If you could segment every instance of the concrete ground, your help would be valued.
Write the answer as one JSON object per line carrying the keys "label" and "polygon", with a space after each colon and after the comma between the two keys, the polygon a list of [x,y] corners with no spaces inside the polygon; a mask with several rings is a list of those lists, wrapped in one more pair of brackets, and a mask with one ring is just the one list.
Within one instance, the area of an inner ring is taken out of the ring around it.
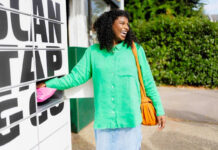
{"label": "concrete ground", "polygon": [[[156,126],[152,127],[146,126],[142,126],[143,141],[142,142],[142,150],[218,150],[218,90],[213,90],[190,88],[185,88],[159,87],[158,89],[160,93],[164,107],[166,112],[167,118],[166,128],[162,131],[158,131]],[[93,122],[88,125],[88,126],[81,130],[78,134],[72,133],[72,150],[95,150],[95,144],[93,126]]]}

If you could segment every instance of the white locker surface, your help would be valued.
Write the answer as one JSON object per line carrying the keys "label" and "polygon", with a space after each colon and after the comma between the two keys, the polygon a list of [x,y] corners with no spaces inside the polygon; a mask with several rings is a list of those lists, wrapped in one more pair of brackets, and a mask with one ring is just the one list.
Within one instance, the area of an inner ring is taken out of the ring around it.
{"label": "white locker surface", "polygon": [[30,149],[31,150],[39,150],[39,148],[40,147],[36,146]]}
{"label": "white locker surface", "polygon": [[69,138],[70,134],[69,126],[70,126],[68,121],[68,124],[66,124],[56,132],[44,141],[39,145],[40,150],[46,150],[50,149],[55,150],[62,150],[71,149],[71,138]]}
{"label": "white locker surface", "polygon": [[[39,122],[39,141],[42,141],[50,135],[55,133],[60,127],[69,122],[70,122],[70,111],[69,100],[65,100],[65,101],[58,104],[57,105],[50,108],[43,112],[38,114]],[[70,132],[69,129],[68,132]],[[39,119],[42,118],[44,119]]]}

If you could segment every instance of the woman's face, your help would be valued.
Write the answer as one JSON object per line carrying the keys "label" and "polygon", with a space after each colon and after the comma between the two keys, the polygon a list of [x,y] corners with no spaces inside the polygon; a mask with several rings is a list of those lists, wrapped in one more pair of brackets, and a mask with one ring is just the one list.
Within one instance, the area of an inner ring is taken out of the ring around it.
{"label": "woman's face", "polygon": [[114,39],[117,44],[118,41],[122,41],[125,40],[128,30],[129,32],[129,27],[128,18],[125,17],[125,16],[121,16],[117,18],[114,22],[112,26],[112,29],[114,33],[115,37],[115,39]]}

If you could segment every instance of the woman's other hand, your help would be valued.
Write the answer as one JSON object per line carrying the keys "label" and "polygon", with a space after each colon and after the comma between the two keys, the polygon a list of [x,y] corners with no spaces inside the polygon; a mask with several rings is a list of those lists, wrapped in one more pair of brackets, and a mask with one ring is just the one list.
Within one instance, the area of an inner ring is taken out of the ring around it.
{"label": "woman's other hand", "polygon": [[47,87],[46,86],[46,85],[43,81],[42,83],[37,84],[37,88]]}
{"label": "woman's other hand", "polygon": [[160,130],[162,130],[165,126],[166,121],[165,116],[157,116],[158,128]]}

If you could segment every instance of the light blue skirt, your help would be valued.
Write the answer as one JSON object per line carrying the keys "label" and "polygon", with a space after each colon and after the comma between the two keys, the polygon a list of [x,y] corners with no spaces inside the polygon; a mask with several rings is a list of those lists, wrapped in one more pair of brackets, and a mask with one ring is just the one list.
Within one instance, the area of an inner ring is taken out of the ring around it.
{"label": "light blue skirt", "polygon": [[126,128],[108,129],[95,129],[95,136],[96,146],[96,150],[140,150],[141,148],[142,135],[141,132],[141,125],[138,126],[134,128]]}

